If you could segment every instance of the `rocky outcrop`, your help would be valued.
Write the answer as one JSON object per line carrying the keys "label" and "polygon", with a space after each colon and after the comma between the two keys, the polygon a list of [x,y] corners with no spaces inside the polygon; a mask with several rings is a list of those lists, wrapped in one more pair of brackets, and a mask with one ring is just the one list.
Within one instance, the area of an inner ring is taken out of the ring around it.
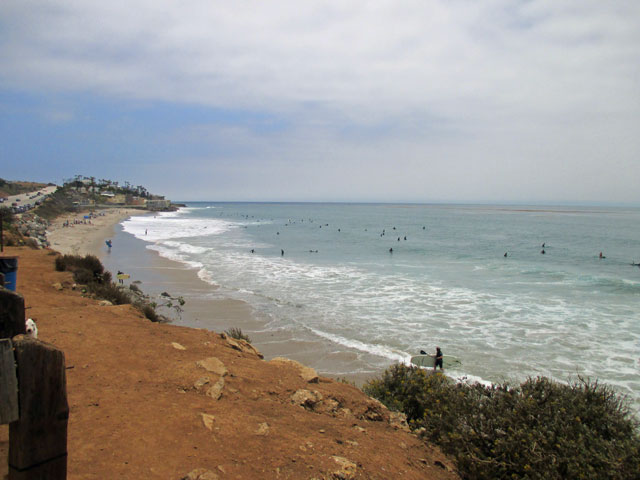
{"label": "rocky outcrop", "polygon": [[219,476],[211,471],[203,468],[199,468],[191,471],[185,476],[180,479],[182,480],[218,480]]}
{"label": "rocky outcrop", "polygon": [[338,464],[339,468],[338,470],[332,472],[332,478],[338,480],[349,480],[355,478],[357,470],[357,465],[353,462],[343,457],[337,456],[332,456],[332,459]]}
{"label": "rocky outcrop", "polygon": [[[225,384],[224,376],[227,375],[228,371],[225,365],[217,357],[210,357],[205,359],[197,361],[196,365],[219,377],[216,382],[212,384],[206,389],[205,394],[215,400],[219,400],[223,392]],[[194,387],[197,390],[201,390],[206,386],[210,384],[210,380],[209,377],[202,377],[195,382]]]}
{"label": "rocky outcrop", "polygon": [[403,430],[407,432],[411,431],[407,421],[407,418],[405,414],[401,412],[395,412],[391,411],[389,414],[389,424],[397,430]]}
{"label": "rocky outcrop", "polygon": [[203,368],[209,372],[213,373],[222,377],[228,373],[228,371],[224,364],[218,358],[214,357],[210,357],[196,362],[196,365]]}
{"label": "rocky outcrop", "polygon": [[256,431],[256,435],[261,436],[265,436],[269,434],[270,428],[268,424],[269,423],[264,422],[259,424],[257,429]]}
{"label": "rocky outcrop", "polygon": [[218,401],[222,395],[225,384],[225,381],[223,377],[220,377],[211,387],[206,390],[206,395]]}
{"label": "rocky outcrop", "polygon": [[306,382],[311,383],[318,383],[319,377],[316,371],[312,368],[304,365],[294,360],[282,357],[275,357],[269,361],[269,363],[276,364],[285,364],[290,365],[297,369],[301,378]]}
{"label": "rocky outcrop", "polygon": [[16,229],[23,237],[27,237],[30,243],[39,248],[49,247],[49,241],[47,240],[46,231],[50,224],[48,220],[42,218],[35,214],[25,213],[20,216],[16,221]]}
{"label": "rocky outcrop", "polygon": [[251,354],[256,356],[261,359],[265,358],[255,347],[245,340],[233,338],[225,333],[221,333],[220,336],[223,340],[225,340],[228,346],[233,349],[242,352]]}
{"label": "rocky outcrop", "polygon": [[315,410],[317,404],[318,404],[322,401],[323,397],[318,391],[311,391],[304,389],[300,389],[295,392],[291,397],[291,401],[293,404],[298,405],[308,410]]}
{"label": "rocky outcrop", "polygon": [[212,431],[213,429],[213,425],[215,420],[215,416],[210,414],[202,413],[201,412],[201,416],[203,424],[208,430]]}

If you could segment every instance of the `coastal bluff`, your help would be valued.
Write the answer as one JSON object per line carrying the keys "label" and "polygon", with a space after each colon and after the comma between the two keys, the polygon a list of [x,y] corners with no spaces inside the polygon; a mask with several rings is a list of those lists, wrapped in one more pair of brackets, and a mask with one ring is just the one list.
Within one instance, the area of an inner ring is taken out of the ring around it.
{"label": "coastal bluff", "polygon": [[[351,385],[325,378],[297,362],[280,358],[265,360],[253,346],[212,331],[149,322],[131,305],[109,306],[72,289],[72,274],[54,270],[55,251],[23,248],[5,248],[5,254],[19,256],[18,290],[25,298],[26,315],[38,321],[39,339],[52,344],[65,352],[68,402],[70,411],[68,438],[68,479],[136,478],[181,479],[452,479],[457,478],[452,462],[435,447],[429,446],[409,432],[402,418]],[[7,459],[8,425],[0,426],[0,456]],[[6,474],[6,459],[0,463],[0,479]]]}

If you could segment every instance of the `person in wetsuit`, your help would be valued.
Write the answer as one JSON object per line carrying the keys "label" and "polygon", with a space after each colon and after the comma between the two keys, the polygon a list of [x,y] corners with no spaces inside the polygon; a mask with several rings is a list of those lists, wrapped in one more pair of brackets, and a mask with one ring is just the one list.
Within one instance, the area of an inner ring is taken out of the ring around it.
{"label": "person in wetsuit", "polygon": [[436,350],[435,360],[434,367],[434,371],[436,371],[436,370],[439,365],[442,371],[443,369],[443,354],[440,348],[437,345]]}

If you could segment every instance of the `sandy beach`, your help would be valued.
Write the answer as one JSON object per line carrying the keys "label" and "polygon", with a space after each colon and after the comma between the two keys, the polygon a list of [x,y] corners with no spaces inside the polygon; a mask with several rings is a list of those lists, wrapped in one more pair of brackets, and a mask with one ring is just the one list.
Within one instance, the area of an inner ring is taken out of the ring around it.
{"label": "sandy beach", "polygon": [[79,213],[71,215],[64,215],[55,219],[47,230],[47,236],[52,248],[60,253],[78,255],[97,254],[106,240],[113,236],[113,227],[133,214],[145,214],[139,210],[123,208],[98,210],[92,218],[88,219],[83,218],[89,213]]}
{"label": "sandy beach", "polygon": [[182,315],[171,317],[174,324],[199,328],[205,328],[206,324],[202,319],[215,317],[221,325],[227,325],[220,330],[233,326],[244,329],[254,324],[250,307],[244,302],[223,298],[206,298],[208,293],[215,288],[199,279],[194,270],[187,269],[184,265],[161,257],[154,251],[144,251],[139,240],[128,238],[118,241],[110,250],[105,244],[105,240],[113,238],[120,223],[133,215],[150,215],[150,212],[133,209],[122,208],[98,210],[95,217],[88,221],[84,219],[84,212],[73,216],[63,215],[52,221],[47,233],[52,249],[64,254],[97,256],[109,271],[113,273],[122,270],[132,275],[127,284],[134,282],[147,293],[154,296],[167,291],[174,295],[180,295],[187,289],[191,295]]}
{"label": "sandy beach", "polygon": [[[97,211],[90,223],[84,223],[84,213],[73,216],[62,216],[53,221],[47,233],[52,249],[64,254],[83,255],[96,255],[111,273],[121,270],[131,275],[126,284],[135,283],[147,293],[153,296],[167,291],[176,296],[188,290],[191,294],[182,316],[172,318],[174,324],[205,329],[204,318],[216,317],[225,327],[236,326],[243,329],[253,324],[251,309],[246,303],[232,299],[220,298],[207,298],[209,293],[216,288],[198,278],[195,271],[187,268],[182,264],[163,258],[153,251],[144,249],[142,242],[128,236],[121,238],[109,250],[104,241],[117,235],[120,223],[133,215],[150,215],[151,212],[123,208]],[[62,226],[68,220],[69,226]]]}

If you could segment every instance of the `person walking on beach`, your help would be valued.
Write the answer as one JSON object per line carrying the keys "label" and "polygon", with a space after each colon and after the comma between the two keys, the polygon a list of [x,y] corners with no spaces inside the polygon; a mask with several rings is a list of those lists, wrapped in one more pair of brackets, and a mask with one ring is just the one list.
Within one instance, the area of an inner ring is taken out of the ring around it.
{"label": "person walking on beach", "polygon": [[434,373],[439,365],[442,371],[443,369],[443,354],[439,346],[437,346],[436,349],[435,359],[434,366]]}

